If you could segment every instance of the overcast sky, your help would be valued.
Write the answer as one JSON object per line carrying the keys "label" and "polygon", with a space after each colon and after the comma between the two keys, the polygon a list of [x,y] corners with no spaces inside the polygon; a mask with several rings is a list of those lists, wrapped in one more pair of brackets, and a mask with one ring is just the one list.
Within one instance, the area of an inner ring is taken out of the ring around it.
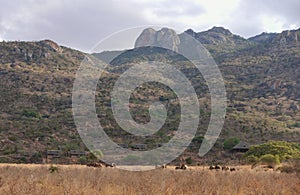
{"label": "overcast sky", "polygon": [[0,0],[0,40],[33,40],[50,39],[60,44],[85,51],[89,51],[96,43],[115,32],[128,28],[147,25],[156,25],[172,27],[177,31],[181,32],[190,28],[197,32],[209,29],[214,26],[222,26],[229,29],[232,32],[247,38],[263,32],[280,32],[286,29],[295,29],[300,27],[300,0],[294,0],[196,0],[192,1],[178,0],[113,0],[109,1],[97,0],[14,0],[8,1],[4,0]]}

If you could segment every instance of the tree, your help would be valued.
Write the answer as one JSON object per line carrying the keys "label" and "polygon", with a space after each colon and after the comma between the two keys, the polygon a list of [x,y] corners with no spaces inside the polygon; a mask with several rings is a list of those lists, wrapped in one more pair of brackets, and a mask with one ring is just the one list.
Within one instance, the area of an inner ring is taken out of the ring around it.
{"label": "tree", "polygon": [[281,161],[292,158],[298,158],[300,155],[300,148],[299,144],[290,142],[282,141],[270,141],[268,142],[263,144],[252,146],[250,147],[249,151],[246,152],[244,156],[246,158],[250,156],[254,156],[258,158],[260,158],[265,155],[268,154],[270,154],[274,156],[278,156],[280,161]]}
{"label": "tree", "polygon": [[250,155],[246,157],[246,161],[251,164],[254,164],[258,162],[259,160],[259,158],[253,155]]}
{"label": "tree", "polygon": [[79,163],[82,164],[87,164],[87,158],[85,156],[81,156],[79,159]]}
{"label": "tree", "polygon": [[102,156],[103,158],[103,154],[101,150],[94,150],[92,151],[91,151],[87,158],[89,161],[98,161]]}
{"label": "tree", "polygon": [[185,159],[185,162],[190,165],[191,163],[192,165],[192,158],[191,157],[187,157],[189,158]]}
{"label": "tree", "polygon": [[260,157],[260,162],[274,168],[276,165],[280,164],[279,156],[278,155],[266,154]]}
{"label": "tree", "polygon": [[231,138],[226,139],[223,144],[223,148],[227,150],[230,150],[231,149],[240,142],[239,138],[235,137],[231,137]]}

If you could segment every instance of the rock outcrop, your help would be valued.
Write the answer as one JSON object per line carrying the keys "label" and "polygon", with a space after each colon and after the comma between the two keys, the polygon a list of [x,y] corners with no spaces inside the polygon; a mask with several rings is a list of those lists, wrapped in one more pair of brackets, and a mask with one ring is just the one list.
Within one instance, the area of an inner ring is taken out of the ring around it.
{"label": "rock outcrop", "polygon": [[[288,46],[295,46],[299,45],[300,31],[300,29],[296,29],[298,30],[288,30],[284,31],[281,33],[263,33],[259,35],[249,38],[248,40],[263,44],[270,44],[277,49],[280,48],[285,48]],[[271,48],[273,52],[273,50],[275,49]]]}
{"label": "rock outcrop", "polygon": [[287,45],[294,45],[298,44],[298,39],[300,35],[300,29],[296,30],[288,30],[284,31],[280,34],[278,35],[277,39],[274,40],[278,43],[279,41],[279,45],[282,47],[287,47]]}
{"label": "rock outcrop", "polygon": [[39,42],[40,45],[49,49],[55,52],[59,52],[60,53],[62,52],[62,48],[56,43],[50,40],[44,40]]}
{"label": "rock outcrop", "polygon": [[271,42],[269,41],[273,39],[279,34],[275,33],[268,33],[264,32],[260,34],[250,38],[247,40],[253,41],[259,43],[264,43]]}
{"label": "rock outcrop", "polygon": [[146,28],[137,39],[135,43],[135,48],[139,47],[148,46],[154,46],[167,48],[169,49],[177,52],[178,51],[178,47],[180,43],[180,40],[178,36],[174,30],[167,28],[162,28],[161,30],[157,31],[152,28]]}
{"label": "rock outcrop", "polygon": [[[185,30],[187,31],[183,32],[191,36],[200,42],[205,47],[209,50],[211,54],[219,53],[229,53],[238,50],[246,48],[253,44],[252,42],[232,33],[227,29],[222,27],[213,27],[213,28],[206,31],[200,32],[196,32],[191,29]],[[184,37],[182,32],[179,36],[180,38]],[[185,41],[181,40],[181,43]]]}

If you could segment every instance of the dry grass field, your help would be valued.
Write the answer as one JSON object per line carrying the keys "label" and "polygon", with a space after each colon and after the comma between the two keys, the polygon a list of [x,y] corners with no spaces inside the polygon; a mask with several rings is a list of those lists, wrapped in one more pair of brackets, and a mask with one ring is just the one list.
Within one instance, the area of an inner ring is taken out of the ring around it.
{"label": "dry grass field", "polygon": [[207,170],[207,167],[199,167],[186,170],[174,170],[174,166],[166,169],[159,169],[143,172],[131,172],[122,170],[115,168],[95,168],[77,165],[55,165],[59,170],[52,173],[49,171],[50,165],[24,165],[0,164],[0,194],[36,194],[40,195],[47,194],[110,194],[171,194],[169,195],[178,194],[231,194],[295,194],[300,194],[300,180],[299,176],[292,174],[281,173],[277,171],[264,171],[252,170],[247,167],[239,167],[237,171],[231,172]]}

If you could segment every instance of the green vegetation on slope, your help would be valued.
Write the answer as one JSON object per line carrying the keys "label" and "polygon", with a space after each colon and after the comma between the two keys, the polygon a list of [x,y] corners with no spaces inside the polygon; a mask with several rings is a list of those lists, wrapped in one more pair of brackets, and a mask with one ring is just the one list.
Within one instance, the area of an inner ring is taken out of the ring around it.
{"label": "green vegetation on slope", "polygon": [[[228,152],[223,153],[224,147],[230,149],[235,142],[227,145],[225,141],[232,137],[254,144],[261,143],[271,140],[299,141],[300,123],[299,101],[300,95],[300,78],[299,74],[300,50],[299,43],[293,39],[293,34],[299,34],[299,30],[275,35],[264,41],[250,41],[234,35],[223,29],[216,29],[196,35],[213,54],[223,75],[227,92],[228,104],[225,124],[217,143],[206,158],[213,159],[233,159]],[[0,162],[41,162],[47,149],[58,149],[64,152],[71,150],[87,150],[80,138],[73,120],[72,111],[72,88],[76,72],[85,54],[79,51],[60,46],[49,40],[33,42],[0,42],[0,145]],[[146,83],[135,90],[130,99],[130,104],[132,116],[137,122],[146,123],[149,119],[148,107],[151,101],[161,101],[166,107],[168,111],[168,119],[162,128],[152,136],[143,137],[133,136],[121,129],[114,120],[111,108],[110,92],[119,76],[134,63],[146,60],[160,60],[172,64],[189,78],[198,95],[201,113],[200,123],[196,136],[191,145],[183,154],[194,162],[210,118],[210,97],[204,79],[196,68],[184,58],[171,52],[165,52],[161,50],[143,48],[127,51],[113,61],[107,69],[107,74],[100,79],[97,87],[96,104],[98,117],[106,132],[117,143],[130,145],[145,143],[150,150],[171,139],[179,123],[180,115],[180,109],[176,95],[168,88],[157,83]],[[282,43],[281,38],[287,40]]]}

